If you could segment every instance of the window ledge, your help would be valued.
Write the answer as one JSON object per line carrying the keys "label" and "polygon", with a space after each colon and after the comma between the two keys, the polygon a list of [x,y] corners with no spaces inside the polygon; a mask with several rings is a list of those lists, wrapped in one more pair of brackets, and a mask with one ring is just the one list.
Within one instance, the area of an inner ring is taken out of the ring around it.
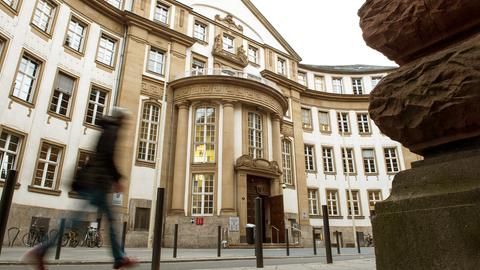
{"label": "window ledge", "polygon": [[42,194],[56,196],[60,196],[61,192],[60,190],[55,190],[47,189],[30,185],[28,187],[28,191]]}
{"label": "window ledge", "polygon": [[286,189],[296,190],[295,189],[295,185],[293,184],[286,184],[285,190]]}
{"label": "window ledge", "polygon": [[68,197],[70,198],[79,199],[84,199],[79,195],[78,194],[78,193],[74,191],[69,191],[68,193]]}
{"label": "window ledge", "polygon": [[2,1],[0,1],[0,8],[8,13],[11,17],[14,17],[18,15],[19,5],[20,7],[21,2],[18,2],[17,5],[17,9],[15,9],[10,6]]}
{"label": "window ledge", "polygon": [[78,51],[73,48],[69,47],[69,46],[64,44],[63,46],[66,51],[64,52],[68,53],[73,56],[79,59],[82,59],[80,58],[84,57],[84,52],[82,51]]}
{"label": "window ledge", "polygon": [[365,173],[365,176],[377,176],[380,174],[376,173]]}
{"label": "window ledge", "polygon": [[326,135],[330,135],[333,133],[330,131],[320,131],[321,134]]}
{"label": "window ledge", "polygon": [[60,120],[62,120],[66,122],[71,122],[71,120],[70,116],[66,116],[64,115],[58,114],[49,110],[48,113],[48,115],[54,118],[56,118]]}
{"label": "window ledge", "polygon": [[[25,106],[33,109],[34,107],[35,109],[35,105],[32,103],[26,101],[15,96],[11,95],[10,94],[10,99],[15,102]],[[35,95],[34,96],[35,98]]]}
{"label": "window ledge", "polygon": [[[33,32],[40,36],[41,38],[47,41],[51,39],[52,38],[52,34],[44,31],[34,24],[32,23],[30,23],[31,29],[32,27]],[[53,23],[52,21],[51,23]]]}
{"label": "window ledge", "polygon": [[306,170],[306,173],[309,174],[317,174],[317,171],[315,170]]}
{"label": "window ledge", "polygon": [[102,131],[102,128],[100,126],[92,124],[85,122],[84,121],[84,126],[88,128],[90,128],[98,131]]}
{"label": "window ledge", "polygon": [[309,214],[310,219],[321,219],[324,217],[322,215],[318,214]]}
{"label": "window ledge", "polygon": [[136,159],[135,164],[135,166],[142,167],[153,168],[153,170],[156,166],[156,163],[155,162],[147,161],[140,160]]}
{"label": "window ledge", "polygon": [[303,131],[311,133],[313,132],[313,128],[311,127],[303,127]]}
{"label": "window ledge", "polygon": [[338,216],[340,215],[336,216],[333,216],[329,215],[328,218],[331,219],[342,219],[345,217],[342,216]]}
{"label": "window ledge", "polygon": [[325,175],[336,175],[336,172],[324,172]]}
{"label": "window ledge", "polygon": [[365,137],[372,136],[372,133],[370,132],[368,133],[359,133],[360,136]]}
{"label": "window ledge", "polygon": [[249,64],[257,68],[260,68],[260,64],[250,61],[249,60]]}
{"label": "window ledge", "polygon": [[[355,216],[356,221],[358,219],[365,219],[365,216]],[[347,216],[348,219],[352,219],[352,216]]]}
{"label": "window ledge", "polygon": [[209,43],[205,41],[197,38],[193,38],[197,41],[196,42],[202,45],[207,46],[208,44]]}
{"label": "window ledge", "polygon": [[112,73],[111,72],[115,71],[115,66],[111,66],[107,64],[101,62],[97,60],[95,60],[95,62],[97,66],[97,68],[101,69],[107,72],[108,72]]}

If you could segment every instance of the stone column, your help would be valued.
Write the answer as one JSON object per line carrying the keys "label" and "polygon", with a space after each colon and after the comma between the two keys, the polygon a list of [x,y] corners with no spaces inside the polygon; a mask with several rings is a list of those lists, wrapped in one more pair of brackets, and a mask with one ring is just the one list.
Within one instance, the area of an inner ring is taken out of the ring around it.
{"label": "stone column", "polygon": [[[280,117],[276,115],[272,115],[272,147],[273,161],[277,162],[280,171],[282,171],[282,159],[281,130]],[[272,195],[280,195],[280,187],[281,177],[283,176],[279,176],[273,183],[272,191]]]}
{"label": "stone column", "polygon": [[222,162],[222,204],[221,215],[235,215],[235,199],[234,166],[235,161],[234,152],[234,104],[230,101],[226,101],[223,105],[223,146],[221,150],[222,152],[222,160],[218,162]]}
{"label": "stone column", "polygon": [[425,160],[412,163],[412,168],[396,175],[393,181],[391,195],[386,200],[375,205],[376,216],[372,220],[377,269],[382,270],[408,269],[412,270],[437,269],[451,270],[462,269],[479,269],[480,261],[479,245],[480,239],[480,127],[480,20],[480,1],[446,0],[368,0],[359,11],[360,21],[364,38],[368,45],[380,51],[399,64],[399,68],[383,79],[371,94],[370,115],[382,132],[391,138],[400,142],[413,152],[424,156]]}
{"label": "stone column", "polygon": [[174,174],[173,184],[172,201],[172,212],[179,213],[184,213],[185,186],[186,172],[186,167],[187,147],[189,146],[188,139],[188,121],[189,103],[181,103],[176,106],[178,106],[177,130],[176,137],[175,153]]}

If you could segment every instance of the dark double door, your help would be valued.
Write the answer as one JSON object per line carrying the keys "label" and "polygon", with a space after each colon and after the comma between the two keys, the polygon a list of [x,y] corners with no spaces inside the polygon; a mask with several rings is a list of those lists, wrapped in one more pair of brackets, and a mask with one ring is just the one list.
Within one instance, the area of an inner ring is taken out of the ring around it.
{"label": "dark double door", "polygon": [[[258,196],[263,199],[263,213],[261,224],[262,222],[264,230],[263,239],[263,243],[270,239],[273,243],[284,242],[284,237],[285,227],[284,220],[283,199],[283,195],[275,196],[271,196],[270,185],[271,179],[259,177],[249,175],[247,178],[247,223],[255,224],[255,200]],[[279,230],[278,235],[276,230],[271,227],[273,226]]]}

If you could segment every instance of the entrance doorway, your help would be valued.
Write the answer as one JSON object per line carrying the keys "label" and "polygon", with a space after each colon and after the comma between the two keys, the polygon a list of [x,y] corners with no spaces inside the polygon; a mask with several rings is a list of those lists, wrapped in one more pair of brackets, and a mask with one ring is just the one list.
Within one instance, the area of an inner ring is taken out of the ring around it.
{"label": "entrance doorway", "polygon": [[264,232],[262,241],[265,242],[279,243],[284,242],[284,237],[285,227],[284,220],[283,197],[282,195],[276,196],[271,196],[271,180],[267,178],[259,177],[251,175],[247,175],[247,223],[255,224],[255,200],[258,196],[263,199],[263,215],[261,223],[263,224]]}

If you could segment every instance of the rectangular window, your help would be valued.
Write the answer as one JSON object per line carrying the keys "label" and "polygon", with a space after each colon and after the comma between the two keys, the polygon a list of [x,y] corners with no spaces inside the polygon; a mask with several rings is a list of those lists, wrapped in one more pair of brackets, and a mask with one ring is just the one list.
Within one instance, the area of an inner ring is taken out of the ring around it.
{"label": "rectangular window", "polygon": [[318,190],[314,189],[309,189],[308,192],[309,215],[318,215],[320,214],[319,207]]}
{"label": "rectangular window", "polygon": [[399,163],[398,161],[396,148],[384,148],[384,155],[386,164],[387,172],[388,173],[395,173],[399,171]]}
{"label": "rectangular window", "polygon": [[4,52],[6,45],[6,40],[4,39],[0,36],[0,57],[3,58]]}
{"label": "rectangular window", "polygon": [[139,139],[138,160],[149,162],[155,162],[156,151],[157,145],[157,141],[159,126],[160,112],[160,108],[158,105],[151,103],[145,103],[143,107],[142,116]]}
{"label": "rectangular window", "polygon": [[15,134],[5,130],[2,130],[0,134],[0,180],[5,182],[9,170],[17,170],[18,160],[20,153],[22,142],[22,136]]}
{"label": "rectangular window", "polygon": [[215,108],[211,107],[200,107],[196,109],[195,116],[195,130],[194,153],[194,163],[208,163],[215,162],[215,146],[216,130],[215,132],[216,115]]}
{"label": "rectangular window", "polygon": [[13,96],[14,96],[29,103],[33,103],[33,101],[37,85],[36,86],[37,82],[40,71],[41,66],[41,62],[29,56],[24,53],[21,60],[17,73],[13,91]]}
{"label": "rectangular window", "polygon": [[19,0],[1,0],[1,1],[14,10],[18,10],[17,9],[19,3]]}
{"label": "rectangular window", "polygon": [[76,79],[65,74],[60,71],[57,76],[57,81],[56,81],[50,106],[50,112],[61,115],[65,116],[69,116],[70,114],[73,93]]}
{"label": "rectangular window", "polygon": [[207,32],[207,26],[204,24],[197,21],[195,21],[193,33],[193,37],[199,40],[206,42]]}
{"label": "rectangular window", "polygon": [[38,0],[36,7],[34,11],[34,17],[33,15],[32,23],[42,31],[46,33],[50,33],[52,28],[54,14],[55,12],[56,6],[49,1],[45,0]]}
{"label": "rectangular window", "polygon": [[278,58],[277,61],[277,73],[284,75],[287,75],[287,73],[286,60],[282,59],[283,58]]}
{"label": "rectangular window", "polygon": [[333,93],[342,94],[344,93],[343,84],[343,79],[341,78],[332,78],[332,83],[333,89],[332,87]]}
{"label": "rectangular window", "polygon": [[250,112],[248,114],[248,125],[249,131],[248,135],[249,147],[249,155],[253,158],[263,158],[263,123],[261,115],[256,113]]}
{"label": "rectangular window", "polygon": [[303,85],[306,86],[307,86],[307,74],[303,72],[298,72],[298,83]]}
{"label": "rectangular window", "polygon": [[33,186],[49,189],[56,189],[56,184],[59,179],[59,172],[61,159],[63,152],[63,148],[46,142],[42,142],[41,147],[40,154],[37,163]]}
{"label": "rectangular window", "polygon": [[253,63],[258,64],[259,62],[259,52],[257,48],[250,45],[248,47],[248,60]]}
{"label": "rectangular window", "polygon": [[318,118],[319,116],[319,124],[320,132],[325,133],[327,133],[331,131],[330,126],[330,119],[329,112],[327,111],[319,111]]}
{"label": "rectangular window", "polygon": [[375,88],[382,79],[382,77],[372,77],[371,79],[372,85],[372,89]]}
{"label": "rectangular window", "polygon": [[369,117],[367,113],[357,113],[357,122],[360,134],[369,134],[371,133]]}
{"label": "rectangular window", "polygon": [[86,33],[87,25],[79,20],[73,17],[72,18],[69,24],[65,45],[74,50],[80,53],[83,49],[85,37]]}
{"label": "rectangular window", "polygon": [[108,66],[113,67],[114,63],[116,46],[116,40],[104,34],[102,34],[100,39],[99,46],[97,54],[97,61]]}
{"label": "rectangular window", "polygon": [[356,173],[354,157],[354,152],[353,148],[342,148],[342,158],[343,168],[344,174],[354,174]]}
{"label": "rectangular window", "polygon": [[302,116],[302,127],[305,129],[312,129],[312,122],[311,113],[311,109],[306,108],[302,108],[301,110]]}
{"label": "rectangular window", "polygon": [[362,78],[352,78],[352,80],[353,94],[358,95],[362,95],[364,94],[363,87],[363,83]]}
{"label": "rectangular window", "polygon": [[292,156],[292,146],[291,141],[287,140],[282,140],[282,159],[283,177],[284,183],[288,185],[293,185],[293,181]]}
{"label": "rectangular window", "polygon": [[144,208],[136,207],[135,212],[134,230],[137,231],[147,231],[149,230],[150,216],[150,208]]}
{"label": "rectangular window", "polygon": [[376,174],[377,172],[375,158],[375,151],[372,147],[372,149],[362,149],[362,156],[364,167],[365,174]]}
{"label": "rectangular window", "polygon": [[[361,216],[360,199],[358,190],[352,190],[351,193],[352,193],[353,211],[354,216]],[[347,190],[346,189],[347,199],[348,215],[351,216],[352,216],[352,207],[350,199],[350,192]]]}
{"label": "rectangular window", "polygon": [[369,206],[369,210],[371,215],[373,215],[375,212],[375,204],[378,202],[382,201],[381,191],[379,190],[369,190],[368,192]]}
{"label": "rectangular window", "polygon": [[338,216],[340,215],[338,197],[338,191],[336,190],[328,190],[326,191],[327,199],[327,204],[328,212],[329,216]]}
{"label": "rectangular window", "polygon": [[205,68],[206,64],[205,62],[194,58],[192,61],[192,75],[195,76],[201,75],[205,75]]}
{"label": "rectangular window", "polygon": [[153,48],[151,48],[149,53],[148,62],[148,71],[156,73],[162,75],[164,74],[164,59],[165,55],[163,51]]}
{"label": "rectangular window", "polygon": [[226,34],[223,34],[223,43],[222,41],[223,46],[223,50],[224,50],[231,53],[235,53],[234,40],[234,38],[233,37]]}
{"label": "rectangular window", "polygon": [[314,152],[314,146],[310,145],[305,145],[304,149],[305,159],[305,166],[307,171],[315,171],[315,167]]}
{"label": "rectangular window", "polygon": [[89,99],[87,113],[85,122],[93,125],[97,125],[97,121],[105,114],[105,110],[107,103],[108,92],[94,87],[91,90]]}
{"label": "rectangular window", "polygon": [[334,161],[334,157],[333,148],[331,147],[322,147],[322,153],[323,165],[324,173],[333,173],[335,172]]}
{"label": "rectangular window", "polygon": [[338,112],[337,115],[337,119],[339,131],[340,134],[342,135],[346,133],[350,133],[349,120],[349,116],[347,112]]}
{"label": "rectangular window", "polygon": [[117,8],[120,8],[121,4],[121,0],[106,0],[107,2]]}
{"label": "rectangular window", "polygon": [[213,215],[214,209],[214,174],[194,174],[192,181],[192,215],[196,216],[209,215]]}
{"label": "rectangular window", "polygon": [[77,169],[77,171],[85,167],[88,163],[91,157],[91,153],[87,151],[80,150],[79,153],[76,169]]}
{"label": "rectangular window", "polygon": [[323,76],[315,76],[314,78],[315,90],[320,91],[326,91],[325,88],[325,81]]}
{"label": "rectangular window", "polygon": [[154,21],[157,21],[166,24],[168,23],[169,7],[163,4],[159,1],[157,1],[157,2],[154,14]]}

